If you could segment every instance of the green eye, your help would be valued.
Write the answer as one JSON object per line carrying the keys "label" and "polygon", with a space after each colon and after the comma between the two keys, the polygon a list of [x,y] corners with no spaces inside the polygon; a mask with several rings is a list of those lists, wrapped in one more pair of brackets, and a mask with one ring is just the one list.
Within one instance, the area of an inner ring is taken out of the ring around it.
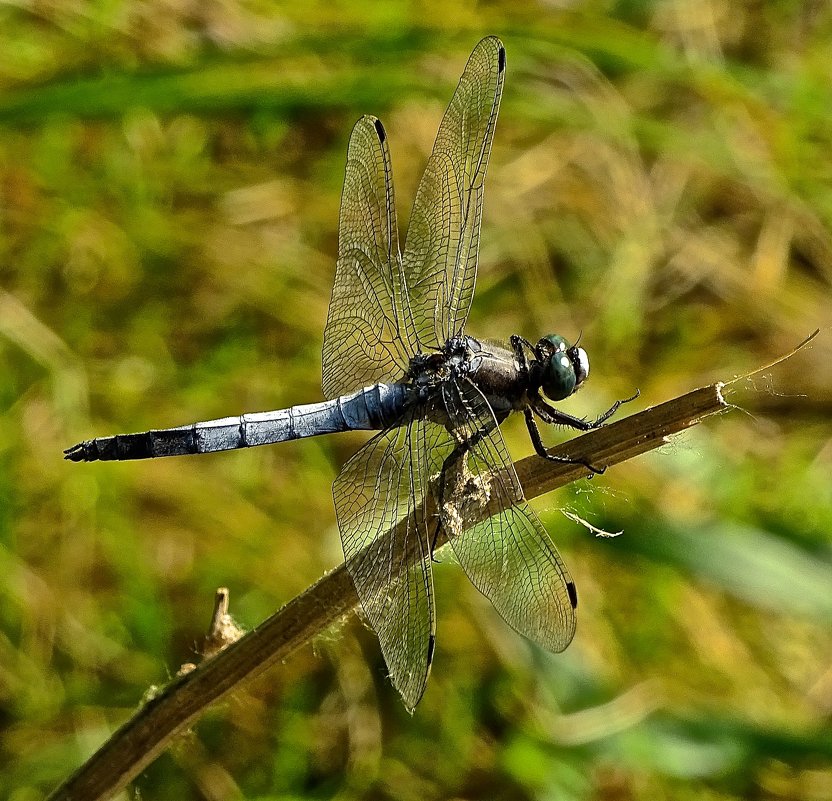
{"label": "green eye", "polygon": [[557,349],[551,356],[542,374],[541,387],[546,396],[555,401],[562,400],[573,394],[577,383],[575,370],[571,361],[565,350]]}
{"label": "green eye", "polygon": [[555,334],[550,334],[543,337],[541,341],[546,341],[553,347],[555,351],[566,351],[570,347],[568,341],[562,336]]}

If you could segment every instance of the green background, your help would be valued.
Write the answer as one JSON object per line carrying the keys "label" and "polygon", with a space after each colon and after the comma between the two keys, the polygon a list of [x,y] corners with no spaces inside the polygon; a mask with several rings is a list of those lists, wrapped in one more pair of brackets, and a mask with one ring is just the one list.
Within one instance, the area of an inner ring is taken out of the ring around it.
{"label": "green background", "polygon": [[[509,629],[452,563],[437,566],[438,644],[428,692],[411,718],[386,679],[376,639],[353,617],[211,711],[134,783],[141,799],[444,798],[523,799],[832,798],[832,445],[830,441],[830,283],[832,279],[832,18],[826,3],[721,1],[414,3],[115,2],[2,4],[0,23],[0,798],[39,799],[81,763],[136,708],[145,692],[194,659],[219,585],[230,587],[232,612],[243,627],[252,627],[341,561],[329,484],[364,436],[341,435],[249,451],[140,463],[76,465],[61,461],[61,449],[85,438],[320,400],[320,343],[334,269],[339,198],[349,130],[360,113],[376,113],[388,129],[403,225],[443,111],[472,47],[486,33],[502,36],[509,70],[486,188],[479,279],[468,331],[481,336],[581,334],[592,361],[590,384],[563,409],[592,416],[639,387],[639,409],[701,385],[747,372],[788,350],[816,327],[823,329],[809,350],[732,390],[740,408],[710,420],[659,450],[534,502],[575,578],[581,600],[577,638],[563,655],[545,654]],[[532,452],[520,419],[504,426],[515,459]],[[560,513],[562,507],[621,537],[599,540]]]}

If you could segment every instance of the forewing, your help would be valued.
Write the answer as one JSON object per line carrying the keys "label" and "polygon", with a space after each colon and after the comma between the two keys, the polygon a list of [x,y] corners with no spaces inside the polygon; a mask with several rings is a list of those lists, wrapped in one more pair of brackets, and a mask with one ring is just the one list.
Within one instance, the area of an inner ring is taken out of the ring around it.
{"label": "forewing", "polygon": [[348,568],[365,614],[378,636],[391,679],[409,709],[414,709],[425,689],[433,650],[435,623],[430,549],[433,533],[423,503],[430,476],[438,471],[443,457],[452,447],[445,429],[420,418],[421,410],[408,413],[402,425],[379,433],[345,464],[333,486],[336,513]]}
{"label": "forewing", "polygon": [[441,123],[432,153],[418,189],[410,221],[403,260],[412,316],[408,321],[411,340],[417,340],[423,350],[445,342],[451,335],[461,333],[471,304],[475,283],[483,199],[483,188],[503,86],[505,70],[505,51],[499,39],[487,36],[475,47]]}
{"label": "forewing", "polygon": [[[449,383],[444,390],[445,404],[457,438],[469,444],[463,482],[442,511],[442,519],[455,554],[472,583],[490,600],[504,619],[518,631],[551,651],[560,652],[566,648],[574,636],[576,596],[572,578],[536,514],[523,498],[522,490],[492,410],[481,392],[466,378],[457,384]],[[476,517],[476,507],[487,503],[489,511],[496,510],[491,516],[466,528],[464,523]]]}
{"label": "forewing", "polygon": [[405,334],[403,319],[405,299],[389,150],[383,126],[374,116],[364,116],[355,124],[350,138],[340,214],[338,255],[336,272],[324,335],[322,388],[325,397],[330,398],[349,393],[383,380],[396,380],[404,374],[415,348],[402,341]]}

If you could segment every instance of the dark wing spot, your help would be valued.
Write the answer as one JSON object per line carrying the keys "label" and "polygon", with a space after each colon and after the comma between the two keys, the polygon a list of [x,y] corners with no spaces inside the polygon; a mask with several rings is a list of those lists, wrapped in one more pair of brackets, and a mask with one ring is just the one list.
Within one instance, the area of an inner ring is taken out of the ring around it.
{"label": "dark wing spot", "polygon": [[506,62],[506,55],[505,48],[501,46],[498,53],[498,68],[499,72],[503,72],[505,68]]}
{"label": "dark wing spot", "polygon": [[384,127],[379,119],[375,119],[374,124],[379,140],[383,143],[386,139],[386,133]]}
{"label": "dark wing spot", "polygon": [[569,597],[570,602],[573,608],[576,608],[578,603],[577,594],[575,586],[573,582],[567,582],[566,586]]}
{"label": "dark wing spot", "polygon": [[434,654],[435,646],[435,635],[431,634],[429,637],[428,646],[427,662],[427,666],[429,669],[432,663]]}

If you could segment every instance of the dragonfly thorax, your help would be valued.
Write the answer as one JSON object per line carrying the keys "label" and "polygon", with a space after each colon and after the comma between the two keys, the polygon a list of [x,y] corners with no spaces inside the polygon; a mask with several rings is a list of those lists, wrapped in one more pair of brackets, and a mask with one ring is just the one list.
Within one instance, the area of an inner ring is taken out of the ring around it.
{"label": "dragonfly thorax", "polygon": [[407,375],[407,379],[416,390],[420,396],[424,396],[441,383],[457,378],[471,371],[471,352],[467,337],[454,337],[446,342],[439,351],[430,354],[418,353],[411,358]]}

